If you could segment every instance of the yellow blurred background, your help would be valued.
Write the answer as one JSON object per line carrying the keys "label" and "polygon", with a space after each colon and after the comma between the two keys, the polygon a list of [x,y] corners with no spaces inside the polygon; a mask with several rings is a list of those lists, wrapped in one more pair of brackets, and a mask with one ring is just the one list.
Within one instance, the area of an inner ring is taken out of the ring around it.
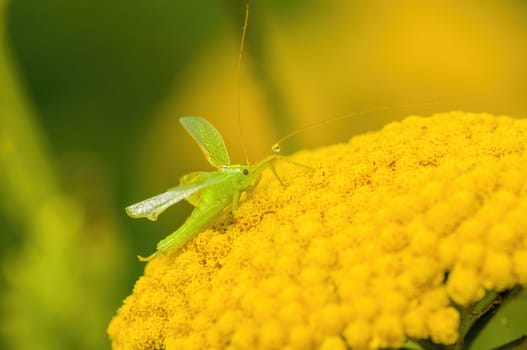
{"label": "yellow blurred background", "polygon": [[252,163],[264,158],[277,138],[315,122],[387,105],[386,109],[311,128],[284,143],[282,153],[344,141],[358,133],[379,129],[382,125],[411,114],[426,115],[440,111],[461,110],[524,117],[527,113],[527,4],[521,1],[298,1],[252,1],[240,83],[241,136],[237,119],[237,65],[245,1],[158,1],[115,3],[98,0],[83,2],[56,0],[40,2],[0,0],[0,192],[2,199],[0,218],[2,264],[0,288],[2,295],[0,349],[96,349],[109,348],[105,328],[144,267],[134,256],[151,254],[157,242],[180,225],[191,208],[185,203],[172,208],[155,223],[127,218],[123,207],[174,186],[183,173],[211,168],[177,122],[180,115],[200,115],[212,122],[225,138],[233,163],[244,163],[243,146]]}

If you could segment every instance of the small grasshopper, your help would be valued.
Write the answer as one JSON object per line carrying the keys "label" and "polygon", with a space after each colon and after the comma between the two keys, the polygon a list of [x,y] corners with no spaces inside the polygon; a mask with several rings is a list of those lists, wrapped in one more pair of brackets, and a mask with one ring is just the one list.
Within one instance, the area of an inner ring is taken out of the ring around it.
{"label": "small grasshopper", "polygon": [[[178,229],[158,243],[156,252],[145,258],[138,256],[140,261],[150,261],[159,255],[182,247],[207,226],[231,204],[233,215],[237,208],[241,194],[251,189],[259,182],[263,172],[270,164],[274,160],[282,157],[276,154],[270,155],[254,166],[246,165],[231,165],[229,156],[224,142],[219,132],[207,121],[201,117],[186,116],[179,119],[182,125],[199,146],[210,164],[217,168],[217,172],[192,172],[181,177],[179,186],[174,187],[163,193],[126,207],[126,211],[129,216],[135,218],[145,217],[151,220],[156,220],[159,215],[169,207],[184,199],[195,207],[190,216]],[[239,101],[239,87],[242,56],[249,17],[249,4],[247,2],[238,61],[238,122],[241,135],[241,123]],[[282,182],[271,165],[273,172],[281,183]],[[273,151],[278,154],[279,149]]]}
{"label": "small grasshopper", "polygon": [[217,172],[192,172],[181,177],[179,186],[173,187],[165,192],[127,207],[126,212],[132,218],[145,218],[155,221],[159,215],[169,207],[180,201],[185,199],[195,207],[190,216],[182,226],[158,243],[156,252],[145,258],[138,256],[140,261],[149,261],[161,254],[172,250],[181,248],[222,213],[225,208],[232,204],[232,213],[236,211],[241,193],[252,189],[259,181],[264,170],[269,166],[270,162],[281,157],[276,154],[270,155],[254,166],[246,165],[231,165],[229,156],[223,140],[220,134],[208,121],[199,117],[186,116],[179,119],[183,126],[199,146],[210,164],[217,168]]}
{"label": "small grasshopper", "polygon": [[[127,214],[133,218],[140,218],[145,217],[151,220],[156,220],[158,216],[168,208],[181,200],[185,199],[195,207],[190,216],[178,229],[158,243],[156,252],[145,258],[138,256],[140,261],[150,261],[162,253],[181,248],[215,219],[230,205],[233,213],[237,210],[240,197],[242,192],[247,192],[257,185],[265,169],[269,166],[282,185],[283,183],[272,165],[272,161],[285,158],[279,155],[281,143],[302,131],[318,126],[325,123],[382,110],[390,109],[390,107],[379,107],[364,111],[314,123],[291,133],[282,138],[271,147],[275,154],[270,155],[256,165],[231,165],[229,156],[223,140],[219,132],[205,119],[198,117],[186,116],[179,119],[183,126],[200,147],[211,166],[218,168],[216,172],[192,172],[181,177],[179,186],[174,187],[158,195],[126,207]],[[249,15],[249,6],[247,2],[238,63],[238,125],[241,133],[241,123],[239,101],[239,77],[243,50]],[[289,162],[305,168],[312,169],[308,166],[285,159]],[[402,105],[394,108],[417,105]]]}

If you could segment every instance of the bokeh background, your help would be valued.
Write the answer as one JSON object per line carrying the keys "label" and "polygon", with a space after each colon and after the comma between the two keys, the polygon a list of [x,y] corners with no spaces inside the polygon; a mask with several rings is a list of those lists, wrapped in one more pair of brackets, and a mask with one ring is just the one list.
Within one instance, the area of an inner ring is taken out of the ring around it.
{"label": "bokeh background", "polygon": [[198,149],[178,124],[179,115],[200,115],[211,121],[223,135],[234,163],[244,162],[243,146],[253,163],[263,158],[280,136],[314,122],[387,105],[387,109],[353,117],[305,131],[282,145],[284,154],[346,140],[355,134],[378,129],[388,122],[412,114],[424,115],[456,109],[522,117],[527,116],[527,4],[522,0],[490,1],[427,1],[251,0],[250,18],[240,82],[241,134],[237,119],[237,60],[246,1],[237,0],[67,1],[0,0],[0,256],[0,349],[109,349],[105,328],[145,266],[134,257],[151,253],[159,240],[179,226],[191,209],[186,203],[169,210],[156,222],[129,219],[123,207],[169,188],[186,172],[210,169]]}

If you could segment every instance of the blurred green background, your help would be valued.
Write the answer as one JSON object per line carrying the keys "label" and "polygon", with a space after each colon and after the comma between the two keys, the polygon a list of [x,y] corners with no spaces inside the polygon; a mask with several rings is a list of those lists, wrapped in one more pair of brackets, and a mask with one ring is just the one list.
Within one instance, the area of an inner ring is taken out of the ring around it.
{"label": "blurred green background", "polygon": [[456,109],[524,117],[527,113],[527,4],[523,1],[314,1],[252,1],[240,86],[242,137],[237,124],[237,58],[246,1],[178,0],[128,1],[0,0],[0,236],[2,267],[0,278],[0,349],[103,349],[109,347],[105,328],[145,267],[134,256],[152,253],[158,240],[177,228],[191,209],[186,203],[176,206],[154,223],[127,218],[123,207],[172,187],[184,172],[210,169],[198,149],[177,123],[180,115],[200,115],[213,122],[223,134],[234,163],[244,162],[242,143],[253,162],[263,158],[278,137],[313,122],[377,107],[429,103],[433,105],[390,109],[320,126],[296,137],[282,146],[285,155],[299,149],[343,141],[358,133],[379,128],[387,122],[412,114],[423,114]]}

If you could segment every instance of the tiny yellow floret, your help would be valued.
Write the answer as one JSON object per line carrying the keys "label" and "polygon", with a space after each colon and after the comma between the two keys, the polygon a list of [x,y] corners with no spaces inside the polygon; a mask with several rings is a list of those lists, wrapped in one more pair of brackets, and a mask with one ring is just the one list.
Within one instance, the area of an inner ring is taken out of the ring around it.
{"label": "tiny yellow floret", "polygon": [[514,271],[518,280],[519,284],[524,287],[527,287],[527,248],[523,248],[518,250],[514,253],[513,260],[513,265]]}
{"label": "tiny yellow floret", "polygon": [[420,307],[412,308],[407,311],[403,318],[403,325],[407,336],[418,339],[423,339],[429,337],[429,330],[426,324],[425,320],[430,310]]}
{"label": "tiny yellow floret", "polygon": [[335,336],[333,337],[329,337],[324,340],[320,348],[320,350],[348,350],[347,345],[344,340],[340,337]]}
{"label": "tiny yellow floret", "polygon": [[367,349],[370,341],[372,330],[371,326],[368,322],[360,321],[355,321],[347,326],[344,332],[344,336],[348,345],[354,349]]}
{"label": "tiny yellow floret", "polygon": [[501,291],[520,285],[527,286],[527,120],[451,111],[425,118],[413,117],[387,125],[380,131],[354,137],[349,142],[295,154],[291,159],[310,168],[277,161],[276,171],[288,186],[282,186],[268,170],[252,193],[241,201],[234,216],[226,215],[210,228],[202,232],[180,251],[172,251],[151,261],[108,327],[113,349],[360,349],[397,348],[408,338],[430,340],[438,344],[450,345],[460,341],[460,309],[476,304],[489,291]]}
{"label": "tiny yellow floret", "polygon": [[431,339],[435,342],[441,344],[453,344],[459,339],[458,330],[460,319],[458,312],[452,307],[443,308],[429,314],[427,318],[427,324],[430,331]]}
{"label": "tiny yellow floret", "polygon": [[457,265],[450,273],[446,287],[446,289],[450,297],[457,303],[461,305],[466,305],[475,302],[483,297],[485,292],[482,285],[483,281],[477,271],[473,269],[464,267],[463,265]]}

